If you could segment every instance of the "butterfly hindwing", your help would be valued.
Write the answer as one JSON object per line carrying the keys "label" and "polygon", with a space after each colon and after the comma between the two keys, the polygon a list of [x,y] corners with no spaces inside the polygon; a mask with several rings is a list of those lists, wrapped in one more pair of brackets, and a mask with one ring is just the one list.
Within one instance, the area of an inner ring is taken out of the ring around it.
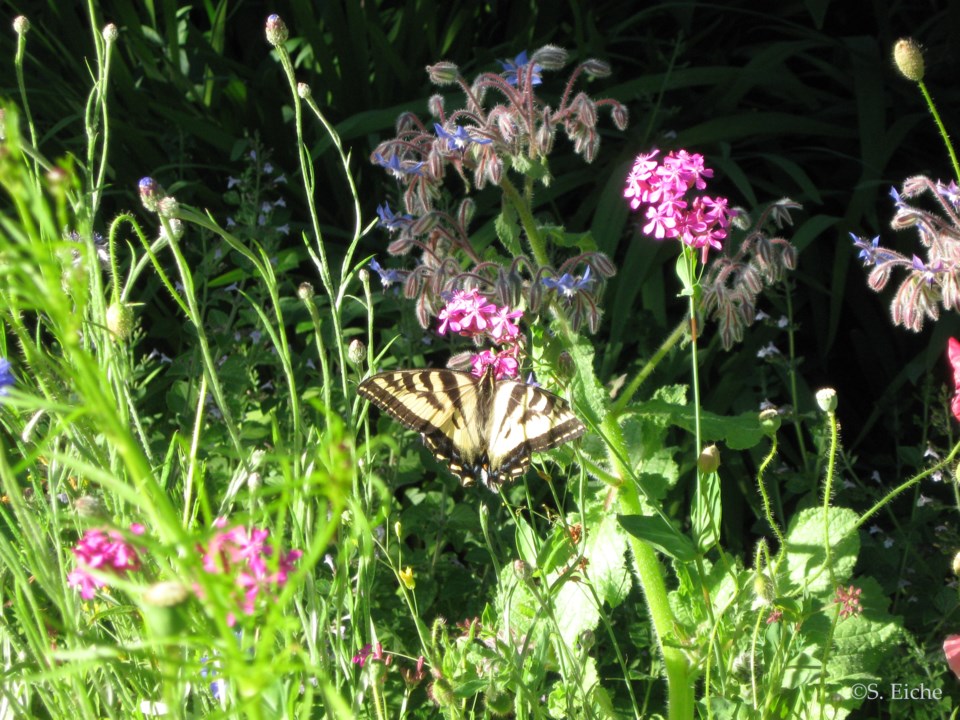
{"label": "butterfly hindwing", "polygon": [[513,381],[496,381],[490,368],[480,379],[469,373],[438,369],[385,372],[368,378],[359,386],[359,394],[408,427],[420,432],[428,449],[468,486],[479,479],[489,486],[522,475],[529,465],[531,453],[548,450],[583,434],[585,428],[562,399],[540,388]]}

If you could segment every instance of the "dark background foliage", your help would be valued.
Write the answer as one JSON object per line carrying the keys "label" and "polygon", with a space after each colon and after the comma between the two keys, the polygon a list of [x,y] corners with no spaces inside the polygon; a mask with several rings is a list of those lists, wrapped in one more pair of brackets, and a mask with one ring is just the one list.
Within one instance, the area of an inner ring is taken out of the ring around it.
{"label": "dark background foliage", "polygon": [[[595,339],[603,378],[634,370],[683,315],[673,271],[674,249],[638,237],[618,192],[633,156],[653,146],[701,151],[718,174],[713,189],[748,209],[787,195],[805,205],[791,234],[801,253],[790,296],[797,335],[801,413],[813,413],[813,390],[827,384],[837,389],[846,449],[861,479],[877,470],[886,486],[911,474],[928,439],[946,445],[947,437],[930,437],[928,407],[942,407],[946,337],[960,332],[956,318],[946,317],[917,334],[891,326],[887,297],[871,293],[847,233],[874,236],[908,254],[918,249],[915,236],[891,232],[889,188],[915,173],[950,180],[950,164],[918,90],[897,74],[889,57],[898,37],[913,36],[926,48],[927,81],[949,128],[960,127],[957,44],[960,6],[945,2],[841,2],[729,3],[519,2],[295,2],[178,3],[101,1],[100,24],[113,21],[122,30],[113,69],[111,187],[100,222],[137,205],[136,182],[150,173],[182,201],[225,216],[225,179],[242,165],[238,140],[256,134],[279,168],[293,177],[297,167],[288,93],[264,37],[264,19],[278,12],[290,28],[299,77],[308,83],[349,149],[367,219],[382,201],[398,202],[397,186],[367,159],[404,109],[426,116],[426,99],[434,93],[423,67],[442,58],[456,62],[465,76],[499,68],[495,61],[551,43],[567,48],[575,61],[595,57],[610,62],[614,75],[588,84],[593,97],[613,97],[628,105],[632,121],[624,134],[603,119],[603,145],[593,165],[562,151],[552,160],[553,184],[538,194],[538,212],[576,232],[589,231],[621,270],[607,288],[604,325]],[[89,85],[90,29],[81,3],[4,2],[5,18],[24,12],[32,21],[26,83],[46,154],[82,153],[82,108]],[[705,407],[717,413],[755,410],[762,399],[790,404],[785,366],[758,360],[756,351],[773,341],[786,352],[785,331],[762,323],[749,330],[744,344],[724,353],[708,325],[702,378]],[[329,142],[318,126],[311,140],[318,170],[321,218],[333,251],[349,234],[351,202]],[[728,526],[748,548],[756,504],[750,458],[725,460],[732,468],[724,504]],[[176,355],[184,338],[170,329],[180,321],[163,302],[145,308],[143,349]],[[314,277],[298,236],[308,212],[291,181],[287,211],[294,230],[285,241],[300,261],[289,270],[290,287]],[[16,98],[12,61],[15,35],[8,28],[0,36],[3,96]],[[916,545],[929,540],[910,498],[895,505],[895,513],[910,518],[904,539]],[[651,385],[688,380],[688,362],[681,355],[661,369]],[[378,313],[385,329],[403,322],[415,351],[422,352],[398,302]],[[364,240],[363,251],[387,265],[386,236],[377,230]],[[774,319],[786,312],[786,296],[777,290],[760,304]],[[932,575],[942,584],[948,548],[926,557]],[[545,76],[545,94],[560,93],[563,73]],[[490,216],[477,215],[477,236],[491,235]],[[902,548],[894,563],[901,568],[915,563]],[[950,503],[946,486],[923,491]],[[495,210],[492,197],[480,196],[480,209]],[[800,499],[811,487],[782,491]],[[784,455],[796,459],[798,448],[786,446]]]}

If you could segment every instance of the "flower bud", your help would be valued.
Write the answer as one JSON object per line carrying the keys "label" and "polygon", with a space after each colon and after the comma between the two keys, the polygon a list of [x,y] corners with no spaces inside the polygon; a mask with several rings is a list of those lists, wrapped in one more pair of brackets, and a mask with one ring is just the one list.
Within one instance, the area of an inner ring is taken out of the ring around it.
{"label": "flower bud", "polygon": [[13,22],[13,27],[16,33],[21,36],[25,35],[30,30],[30,22],[26,16],[20,15],[15,18]]}
{"label": "flower bud", "polygon": [[360,365],[366,357],[366,345],[360,340],[355,338],[349,343],[347,355],[350,362],[355,365]]}
{"label": "flower bud", "polygon": [[715,473],[718,469],[720,465],[720,455],[719,450],[715,444],[706,447],[702,450],[697,461],[698,467],[701,473],[708,474]]}
{"label": "flower bud", "polygon": [[442,61],[426,67],[430,81],[439,86],[449,85],[455,83],[459,77],[459,70],[457,65],[448,61]]}
{"label": "flower bud", "polygon": [[149,212],[156,212],[160,201],[165,195],[160,185],[153,178],[147,177],[142,177],[138,184],[139,194],[143,205]]}
{"label": "flower bud", "polygon": [[768,605],[773,602],[775,595],[773,585],[767,576],[761,572],[756,575],[753,584],[754,592],[756,596],[764,605]]}
{"label": "flower bud", "polygon": [[116,42],[119,34],[117,26],[113,23],[109,23],[102,29],[102,38],[108,43]]}
{"label": "flower bud", "polygon": [[915,82],[921,82],[924,75],[924,61],[922,52],[918,44],[910,38],[905,38],[897,41],[894,47],[893,56],[897,68],[904,77]]}
{"label": "flower bud", "polygon": [[297,294],[299,298],[304,301],[307,301],[313,298],[315,293],[314,289],[311,283],[307,282],[302,282],[298,288]]}
{"label": "flower bud", "polygon": [[157,202],[157,211],[160,216],[164,218],[172,218],[176,217],[179,211],[179,204],[175,197],[171,196],[165,196]]}
{"label": "flower bud", "polygon": [[312,90],[309,84],[300,81],[297,85],[297,92],[298,96],[302,99],[309,99],[312,94]]}
{"label": "flower bud", "polygon": [[439,94],[435,94],[430,97],[428,101],[428,111],[431,116],[437,118],[443,117],[444,105],[444,100],[443,96]]}
{"label": "flower bud", "polygon": [[170,239],[167,232],[167,225],[174,240],[178,240],[183,236],[184,230],[183,224],[181,220],[177,218],[172,218],[167,221],[166,226],[161,226],[159,236],[162,238]]}
{"label": "flower bud", "polygon": [[628,111],[626,107],[619,103],[614,103],[612,110],[612,119],[617,129],[622,131],[627,128],[629,117]]}
{"label": "flower bud", "polygon": [[581,66],[584,72],[593,77],[602,78],[608,77],[611,73],[611,69],[609,64],[603,61],[596,59],[589,59],[581,64]]}
{"label": "flower bud", "polygon": [[133,327],[133,312],[130,306],[121,302],[114,302],[109,305],[106,311],[106,326],[110,333],[118,340],[126,340],[131,334]]}
{"label": "flower bud", "polygon": [[954,574],[960,576],[960,551],[954,557],[952,563],[952,569]]}
{"label": "flower bud", "polygon": [[779,414],[776,409],[768,408],[759,412],[759,420],[761,428],[766,435],[774,436],[779,429],[781,424],[781,419]]}
{"label": "flower bud", "polygon": [[832,388],[824,388],[816,392],[816,399],[818,406],[825,412],[832,413],[837,409],[838,401],[836,391]]}
{"label": "flower bud", "polygon": [[413,569],[409,565],[407,567],[399,571],[399,576],[406,589],[410,590],[414,590],[416,586]]}
{"label": "flower bud", "polygon": [[532,575],[532,571],[529,565],[525,561],[518,559],[513,562],[513,568],[515,573],[518,578],[525,581],[530,579]]}
{"label": "flower bud", "polygon": [[180,582],[172,581],[163,581],[151,585],[141,596],[141,609],[147,625],[154,637],[158,639],[170,638],[179,634],[187,625],[185,609],[181,607],[190,598],[190,593],[187,587]]}
{"label": "flower bud", "polygon": [[267,18],[266,25],[266,36],[268,43],[275,47],[278,46],[288,39],[289,35],[289,30],[278,14],[272,14]]}
{"label": "flower bud", "polygon": [[551,45],[547,45],[534,52],[530,60],[531,66],[540,65],[543,70],[557,70],[562,68],[566,63],[568,59],[568,55],[567,51],[557,46]]}

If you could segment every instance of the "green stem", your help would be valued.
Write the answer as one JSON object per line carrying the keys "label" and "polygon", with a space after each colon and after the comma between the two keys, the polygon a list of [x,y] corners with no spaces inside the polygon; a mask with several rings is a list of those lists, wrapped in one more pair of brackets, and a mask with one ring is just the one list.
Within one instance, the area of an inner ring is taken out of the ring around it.
{"label": "green stem", "polygon": [[828,450],[827,467],[824,488],[823,509],[825,564],[833,579],[833,572],[831,564],[831,548],[829,528],[830,524],[829,506],[832,494],[832,486],[834,478],[839,435],[838,425],[834,411],[827,412],[830,431],[830,442]]}
{"label": "green stem", "polygon": [[795,340],[795,329],[793,316],[792,297],[791,288],[789,282],[785,280],[784,285],[787,314],[789,370],[791,399],[793,404],[793,426],[796,432],[798,447],[802,460],[803,467],[807,468],[807,452],[799,416],[799,396],[797,382],[797,370]]}
{"label": "green stem", "polygon": [[616,417],[623,412],[643,383],[653,372],[664,357],[680,342],[689,326],[689,320],[685,319],[680,322],[638,373],[634,376],[621,393],[611,410]]}
{"label": "green stem", "polygon": [[933,100],[922,79],[918,85],[926,101],[930,111],[942,137],[951,160],[953,167],[955,176],[960,182],[960,165],[946,129],[937,110]]}
{"label": "green stem", "polygon": [[539,266],[546,266],[550,263],[546,250],[546,246],[531,210],[529,203],[522,198],[518,190],[507,177],[502,176],[500,186],[505,199],[509,201],[516,211],[526,234],[534,259]]}
{"label": "green stem", "polygon": [[774,517],[763,477],[766,470],[776,456],[778,443],[776,433],[771,434],[771,447],[769,452],[762,462],[758,470],[757,477],[758,486],[762,499],[765,517],[771,529],[777,538],[780,548],[784,547],[785,541],[782,533]]}

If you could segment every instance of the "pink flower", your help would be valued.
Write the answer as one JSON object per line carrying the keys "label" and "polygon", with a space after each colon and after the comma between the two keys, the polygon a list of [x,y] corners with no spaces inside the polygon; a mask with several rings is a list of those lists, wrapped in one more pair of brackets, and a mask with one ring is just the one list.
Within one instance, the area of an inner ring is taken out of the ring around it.
{"label": "pink flower", "polygon": [[478,377],[483,375],[487,367],[492,366],[497,380],[517,378],[519,365],[515,355],[517,346],[511,346],[498,353],[488,350],[484,351],[473,356],[471,360],[473,374]]}
{"label": "pink flower", "polygon": [[[79,588],[81,598],[88,600],[94,597],[97,588],[103,587],[108,583],[101,577],[97,577],[89,571],[93,570],[103,574],[111,574],[121,577],[140,568],[140,560],[135,549],[127,543],[123,535],[115,530],[104,531],[99,529],[85,531],[83,537],[72,550],[78,565],[68,576],[68,586]],[[143,525],[136,524],[131,527],[131,532],[136,535],[144,534]]]}
{"label": "pink flower", "polygon": [[851,585],[845,590],[841,585],[836,589],[834,602],[842,606],[839,614],[840,618],[844,618],[862,613],[862,607],[860,601],[861,589]]}
{"label": "pink flower", "polygon": [[954,395],[951,401],[951,409],[953,416],[960,421],[960,341],[953,338],[948,338],[948,358],[953,371],[954,387]]}
{"label": "pink flower", "polygon": [[710,249],[721,249],[734,213],[729,209],[727,199],[704,196],[688,197],[688,192],[706,189],[705,178],[713,177],[713,171],[705,167],[703,156],[682,150],[671,152],[658,164],[654,159],[656,151],[638,156],[627,178],[624,193],[633,211],[646,204],[645,217],[647,221],[642,228],[643,233],[657,239],[677,238],[690,247],[702,250],[701,259],[705,263]]}
{"label": "pink flower", "polygon": [[504,306],[497,308],[490,318],[490,334],[494,340],[510,342],[515,341],[519,334],[519,327],[511,321],[521,318],[524,313],[520,310],[511,311],[508,306]]}
{"label": "pink flower", "polygon": [[[242,612],[247,615],[255,614],[257,601],[262,595],[269,597],[285,585],[298,559],[303,555],[299,549],[280,554],[275,570],[271,571],[272,564],[269,559],[273,556],[274,548],[268,544],[269,530],[255,528],[251,530],[239,525],[214,536],[206,548],[198,547],[202,555],[202,566],[207,573],[233,576],[242,597],[237,599]],[[227,522],[218,520],[213,524],[219,528],[224,528]],[[227,623],[232,626],[237,619],[231,612]]]}
{"label": "pink flower", "polygon": [[496,311],[496,306],[480,295],[476,289],[462,291],[455,291],[451,299],[438,315],[441,322],[438,333],[442,335],[449,331],[465,335],[472,335],[481,333],[487,329],[489,322],[487,317]]}
{"label": "pink flower", "polygon": [[948,635],[944,641],[943,648],[948,665],[957,677],[960,678],[960,635]]}

